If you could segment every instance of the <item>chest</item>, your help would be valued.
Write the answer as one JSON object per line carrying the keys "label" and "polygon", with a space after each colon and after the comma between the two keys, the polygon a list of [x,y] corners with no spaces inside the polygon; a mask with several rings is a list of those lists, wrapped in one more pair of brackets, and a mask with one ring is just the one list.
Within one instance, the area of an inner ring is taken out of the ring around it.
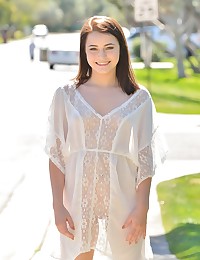
{"label": "chest", "polygon": [[99,90],[86,91],[82,89],[81,89],[79,90],[78,91],[78,95],[82,98],[80,99],[84,100],[87,105],[91,107],[94,111],[98,113],[99,115],[104,116],[108,114],[115,109],[116,109],[125,103],[131,97],[124,93],[120,90],[121,91],[117,90],[113,91],[111,90],[97,91]]}

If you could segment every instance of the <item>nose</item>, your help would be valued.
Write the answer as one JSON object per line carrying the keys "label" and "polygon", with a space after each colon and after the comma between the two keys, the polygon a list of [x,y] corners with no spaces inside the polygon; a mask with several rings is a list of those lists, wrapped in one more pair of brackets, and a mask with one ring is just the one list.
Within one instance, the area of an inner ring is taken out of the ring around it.
{"label": "nose", "polygon": [[105,57],[106,55],[106,51],[104,49],[100,49],[98,53],[98,56],[101,57]]}

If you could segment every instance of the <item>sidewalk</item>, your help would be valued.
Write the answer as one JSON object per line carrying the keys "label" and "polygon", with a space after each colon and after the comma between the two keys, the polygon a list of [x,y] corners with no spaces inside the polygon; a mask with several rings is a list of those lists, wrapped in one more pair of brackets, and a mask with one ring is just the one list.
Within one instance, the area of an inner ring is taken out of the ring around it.
{"label": "sidewalk", "polygon": [[[0,258],[2,260],[47,260],[46,256],[55,241],[51,235],[56,233],[52,218],[51,197],[50,183],[48,173],[48,160],[42,149],[44,140],[39,140],[28,156],[26,149],[18,155],[20,159],[16,161],[7,160],[5,159],[1,165],[0,186],[0,193],[1,197],[0,204],[0,239],[1,243]],[[160,209],[157,197],[156,186],[159,182],[188,174],[200,172],[200,160],[178,160],[168,159],[164,165],[163,172],[157,175],[153,178],[150,199],[150,206],[148,222],[150,238],[154,254],[154,260],[167,260],[176,259],[169,251],[168,245],[165,238],[160,213]],[[160,114],[161,125],[163,126],[164,133],[186,133],[191,134],[196,133],[200,137],[200,119],[200,115],[194,116],[174,115]],[[196,143],[199,149],[199,144],[200,138],[198,139]],[[95,260],[105,259],[97,257]]]}
{"label": "sidewalk", "polygon": [[[169,69],[174,67],[174,64],[170,62],[151,62],[150,67],[150,68],[155,69],[155,68],[158,69],[158,68],[161,69]],[[132,62],[132,65],[133,69],[143,69],[145,68],[145,64],[142,62]]]}
{"label": "sidewalk", "polygon": [[[192,174],[200,172],[200,155],[198,160],[167,160],[164,165],[163,172],[154,177],[152,181],[152,187],[150,197],[149,223],[149,231],[151,238],[151,244],[153,249],[154,255],[154,260],[163,260],[178,259],[170,253],[169,249],[168,244],[164,235],[165,234],[162,223],[161,216],[160,208],[156,191],[156,187],[158,183],[185,175]],[[170,134],[172,133],[177,134],[186,133],[192,135],[195,133],[199,135],[199,138],[197,139],[196,146],[199,151],[200,147],[200,115],[193,115],[159,114],[160,125],[161,125],[165,134]]]}
{"label": "sidewalk", "polygon": [[168,244],[165,237],[165,232],[162,224],[160,208],[156,191],[156,187],[158,183],[185,175],[196,173],[200,172],[200,160],[191,160],[187,161],[183,160],[175,161],[177,160],[168,160],[165,162],[164,171],[160,175],[155,178],[153,178],[150,199],[149,222],[148,220],[149,229],[149,233],[151,237],[151,243],[154,255],[154,260],[163,260],[178,259],[170,253],[169,249]]}

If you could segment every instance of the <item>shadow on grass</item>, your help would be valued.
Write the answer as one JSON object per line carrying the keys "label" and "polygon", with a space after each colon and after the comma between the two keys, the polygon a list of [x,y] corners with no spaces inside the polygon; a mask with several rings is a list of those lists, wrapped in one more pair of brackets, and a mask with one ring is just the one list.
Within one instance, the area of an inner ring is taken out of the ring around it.
{"label": "shadow on grass", "polygon": [[177,100],[179,101],[189,103],[187,102],[195,103],[199,104],[200,102],[200,100],[198,99],[188,97],[184,96],[177,96],[177,95],[162,93],[164,94],[158,93],[160,94],[156,93],[153,92],[152,94],[154,98],[157,98],[165,100],[177,101]]}
{"label": "shadow on grass", "polygon": [[200,258],[200,224],[184,223],[186,224],[182,224],[165,235],[169,244],[170,251],[177,256],[178,259],[191,260],[199,260]]}

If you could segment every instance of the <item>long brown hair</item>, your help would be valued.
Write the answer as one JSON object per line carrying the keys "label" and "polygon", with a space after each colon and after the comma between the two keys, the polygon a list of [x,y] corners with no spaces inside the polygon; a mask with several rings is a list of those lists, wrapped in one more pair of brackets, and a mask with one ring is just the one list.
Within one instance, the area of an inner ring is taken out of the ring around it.
{"label": "long brown hair", "polygon": [[124,92],[125,92],[129,95],[135,92],[139,87],[136,82],[132,67],[131,66],[130,58],[127,45],[126,39],[122,29],[118,22],[114,19],[110,17],[102,16],[93,16],[86,21],[83,26],[81,30],[80,37],[80,53],[79,70],[77,76],[76,75],[75,80],[77,87],[78,87],[88,81],[92,73],[92,69],[88,63],[85,50],[86,41],[88,33],[95,31],[102,33],[109,33],[116,37],[119,43],[120,47],[120,54],[119,61],[116,68],[116,76],[118,80],[119,84]]}

